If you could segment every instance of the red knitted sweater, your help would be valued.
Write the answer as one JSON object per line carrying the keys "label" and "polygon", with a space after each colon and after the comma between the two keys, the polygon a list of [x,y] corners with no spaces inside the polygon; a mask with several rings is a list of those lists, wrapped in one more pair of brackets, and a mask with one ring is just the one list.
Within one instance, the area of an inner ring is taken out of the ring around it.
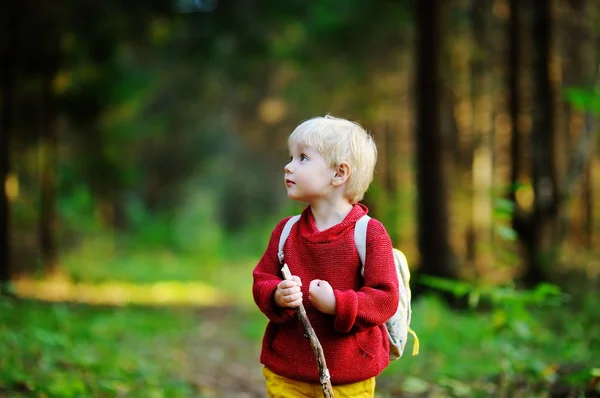
{"label": "red knitted sweater", "polygon": [[[356,221],[369,211],[364,205],[357,204],[341,223],[323,231],[318,231],[309,205],[304,211],[300,219],[293,227],[284,247],[285,259],[292,274],[300,277],[302,282],[303,301],[308,317],[323,348],[332,383],[337,385],[358,382],[378,375],[389,363],[389,342],[384,323],[395,313],[398,303],[398,283],[390,239],[382,223],[372,218],[367,229],[367,244],[364,280],[360,273],[361,266],[354,242],[354,228]],[[278,223],[273,231],[266,251],[254,270],[253,294],[256,304],[269,320],[263,340],[261,363],[279,375],[296,380],[319,383],[319,376],[315,358],[308,339],[304,337],[301,323],[294,315],[294,310],[277,306],[274,301],[274,293],[278,283],[282,280],[281,267],[277,255],[279,238],[288,217]],[[324,314],[314,308],[309,299],[308,288],[312,279],[328,280],[334,290],[336,301],[336,315]]]}

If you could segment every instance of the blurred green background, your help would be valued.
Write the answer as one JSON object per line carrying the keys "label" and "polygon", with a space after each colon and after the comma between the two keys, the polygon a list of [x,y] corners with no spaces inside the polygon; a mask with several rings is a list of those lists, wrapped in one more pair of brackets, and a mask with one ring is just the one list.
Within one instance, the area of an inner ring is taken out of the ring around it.
{"label": "blurred green background", "polygon": [[278,220],[301,211],[304,205],[287,200],[281,178],[287,158],[287,136],[300,121],[327,113],[357,121],[373,134],[380,150],[375,179],[364,200],[372,215],[384,223],[395,245],[407,255],[413,274],[413,327],[420,336],[421,354],[396,360],[378,379],[377,397],[600,397],[600,216],[600,159],[598,152],[600,3],[593,0],[448,0],[378,0],[276,1],[162,0],[47,3],[37,0],[10,0],[0,5],[0,289],[0,397],[264,397],[259,351],[266,320],[254,305],[251,294],[252,272]]}

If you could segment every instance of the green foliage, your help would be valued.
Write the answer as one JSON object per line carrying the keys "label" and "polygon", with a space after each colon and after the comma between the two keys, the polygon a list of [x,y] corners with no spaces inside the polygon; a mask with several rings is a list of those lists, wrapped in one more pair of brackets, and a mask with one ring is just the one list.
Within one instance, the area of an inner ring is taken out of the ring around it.
{"label": "green foliage", "polygon": [[78,185],[70,188],[70,195],[62,195],[58,197],[57,209],[62,218],[65,225],[67,226],[66,230],[74,230],[81,234],[89,234],[97,231],[101,226],[96,217],[95,212],[95,201],[92,194],[86,185]]}
{"label": "green foliage", "polygon": [[565,90],[565,95],[568,101],[573,104],[577,108],[583,110],[587,110],[591,111],[595,113],[600,113],[600,92],[596,89],[592,89],[577,87],[571,87],[566,89]]}
{"label": "green foliage", "polygon": [[132,394],[150,397],[193,397],[192,385],[182,377],[181,358],[186,355],[178,341],[183,331],[191,328],[191,319],[173,311],[137,308],[97,308],[59,304],[50,305],[41,303],[3,300],[0,304],[0,345],[4,347],[0,362],[0,394],[7,393],[12,397],[46,396],[51,397],[79,397],[84,396],[107,397],[128,395]]}
{"label": "green foliage", "polygon": [[[575,306],[567,307],[555,287],[544,285],[531,292],[519,292],[510,288],[488,289],[486,296],[495,303],[491,308],[466,311],[452,311],[440,300],[434,296],[424,297],[414,303],[412,328],[418,331],[421,344],[419,357],[406,357],[390,365],[379,384],[383,384],[387,380],[405,380],[401,384],[403,390],[417,389],[436,390],[443,396],[459,397],[518,396],[514,390],[521,388],[531,394],[541,394],[549,389],[553,383],[560,383],[574,391],[582,391],[591,381],[600,348],[598,317],[592,307],[599,304],[597,297],[588,296],[583,307]],[[461,295],[470,290],[464,284],[454,285],[441,281],[431,283],[440,289]],[[594,330],[587,331],[580,325],[587,325]],[[570,368],[579,369],[575,373]],[[484,300],[480,299],[480,308]]]}
{"label": "green foliage", "polygon": [[516,206],[514,202],[510,200],[500,197],[496,197],[494,201],[493,212],[493,216],[495,220],[507,221],[511,220],[516,208]]}
{"label": "green foliage", "polygon": [[[519,264],[521,260],[514,250],[513,250],[510,245],[518,242],[518,235],[512,226],[512,222],[514,214],[517,209],[517,205],[514,201],[507,199],[502,196],[503,191],[501,194],[496,194],[494,198],[492,213],[493,219],[493,226],[494,234],[498,237],[500,242],[504,241],[504,244],[498,244],[493,247],[496,264],[509,268],[514,268]],[[523,187],[523,184],[517,183],[510,189],[517,190]]]}
{"label": "green foliage", "polygon": [[[158,309],[128,306],[111,308],[9,301],[0,301],[0,346],[8,347],[8,354],[0,358],[0,392],[10,392],[10,396],[36,396],[42,392],[51,397],[89,395],[108,397],[144,392],[144,396],[194,397],[199,395],[188,379],[190,372],[198,376],[194,363],[206,363],[200,374],[208,377],[218,362],[205,356],[209,348],[243,353],[243,358],[237,357],[235,364],[248,363],[253,374],[259,374],[258,350],[267,320],[256,308],[250,295],[252,263],[229,263],[189,276],[205,281],[230,293],[240,307],[250,309],[249,314],[229,316],[226,324],[219,325],[219,346],[203,346],[191,333],[206,324],[208,331],[213,320],[223,318],[228,310],[217,311],[213,317],[197,317],[192,309]],[[600,350],[600,320],[597,309],[600,302],[593,294],[579,298],[577,302],[565,302],[555,287],[544,285],[530,292],[522,292],[509,287],[482,289],[475,295],[475,287],[461,283],[456,285],[440,280],[435,285],[462,295],[480,296],[469,311],[455,311],[434,295],[421,297],[413,303],[413,327],[419,334],[422,349],[418,357],[407,356],[391,364],[378,379],[378,392],[384,397],[410,392],[428,393],[451,397],[517,396],[500,392],[507,386],[525,385],[530,391],[548,389],[550,384],[559,381],[580,387],[587,384],[598,367],[597,354]],[[119,275],[138,279],[165,276],[168,268],[159,269],[161,260],[129,252],[122,255],[122,265],[132,261],[137,275]],[[203,268],[198,259],[173,255],[170,269],[191,270]],[[576,370],[560,377],[556,369],[576,364]],[[117,276],[118,265],[108,263],[107,277]],[[78,264],[83,271],[91,269],[82,256]],[[97,257],[92,256],[86,261],[94,264]],[[97,254],[111,252],[99,248]]]}
{"label": "green foliage", "polygon": [[[471,308],[488,307],[489,314],[487,324],[480,327],[482,334],[478,344],[489,345],[495,349],[499,368],[503,382],[511,384],[523,379],[529,383],[547,383],[556,381],[557,375],[552,369],[563,361],[567,362],[574,361],[587,364],[588,370],[584,379],[589,382],[590,375],[589,370],[594,364],[594,357],[585,347],[593,346],[598,348],[598,338],[581,338],[577,325],[590,314],[586,309],[576,311],[575,306],[567,307],[568,298],[557,286],[549,284],[541,284],[531,291],[518,290],[511,286],[479,286],[469,283],[426,276],[422,276],[422,283],[441,291],[448,292],[458,297],[467,297]],[[547,324],[556,322],[560,324],[560,331],[549,329]],[[560,351],[559,346],[564,348],[561,355],[551,355]],[[583,380],[573,382],[581,385]],[[572,355],[575,350],[578,354]]]}

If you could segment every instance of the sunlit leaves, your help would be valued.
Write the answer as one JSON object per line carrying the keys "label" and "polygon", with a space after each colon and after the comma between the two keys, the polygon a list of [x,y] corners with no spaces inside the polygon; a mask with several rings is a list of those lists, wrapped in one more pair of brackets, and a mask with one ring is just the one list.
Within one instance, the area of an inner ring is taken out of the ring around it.
{"label": "sunlit leaves", "polygon": [[502,225],[495,225],[494,229],[496,234],[503,239],[510,241],[516,241],[518,237],[516,232],[513,228]]}
{"label": "sunlit leaves", "polygon": [[7,177],[5,181],[4,180],[5,187],[4,187],[7,198],[12,201],[16,199],[19,195],[19,180],[16,174],[15,174],[10,173]]}
{"label": "sunlit leaves", "polygon": [[570,102],[576,107],[583,110],[588,110],[596,113],[600,112],[600,92],[595,89],[582,88],[574,87],[570,87],[565,90],[565,94],[568,101]]}
{"label": "sunlit leaves", "polygon": [[494,217],[498,219],[510,220],[515,210],[515,203],[510,200],[502,198],[496,198],[494,202]]}
{"label": "sunlit leaves", "polygon": [[[215,288],[200,282],[158,282],[151,284],[136,284],[124,282],[107,282],[95,284],[75,283],[67,279],[36,280],[29,278],[21,278],[14,283],[15,289],[18,295],[48,301],[89,303],[90,304],[110,304],[115,305],[138,304],[161,305],[221,305],[227,302],[226,296]],[[60,341],[51,341],[47,338],[54,337],[42,334],[39,338],[49,344],[60,344]]]}

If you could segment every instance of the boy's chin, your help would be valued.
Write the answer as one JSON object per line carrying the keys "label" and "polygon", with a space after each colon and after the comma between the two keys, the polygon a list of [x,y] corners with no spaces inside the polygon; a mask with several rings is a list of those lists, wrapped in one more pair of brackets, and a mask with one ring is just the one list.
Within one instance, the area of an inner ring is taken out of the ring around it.
{"label": "boy's chin", "polygon": [[300,195],[295,194],[288,191],[287,193],[287,197],[292,200],[306,202],[307,200],[303,197]]}

